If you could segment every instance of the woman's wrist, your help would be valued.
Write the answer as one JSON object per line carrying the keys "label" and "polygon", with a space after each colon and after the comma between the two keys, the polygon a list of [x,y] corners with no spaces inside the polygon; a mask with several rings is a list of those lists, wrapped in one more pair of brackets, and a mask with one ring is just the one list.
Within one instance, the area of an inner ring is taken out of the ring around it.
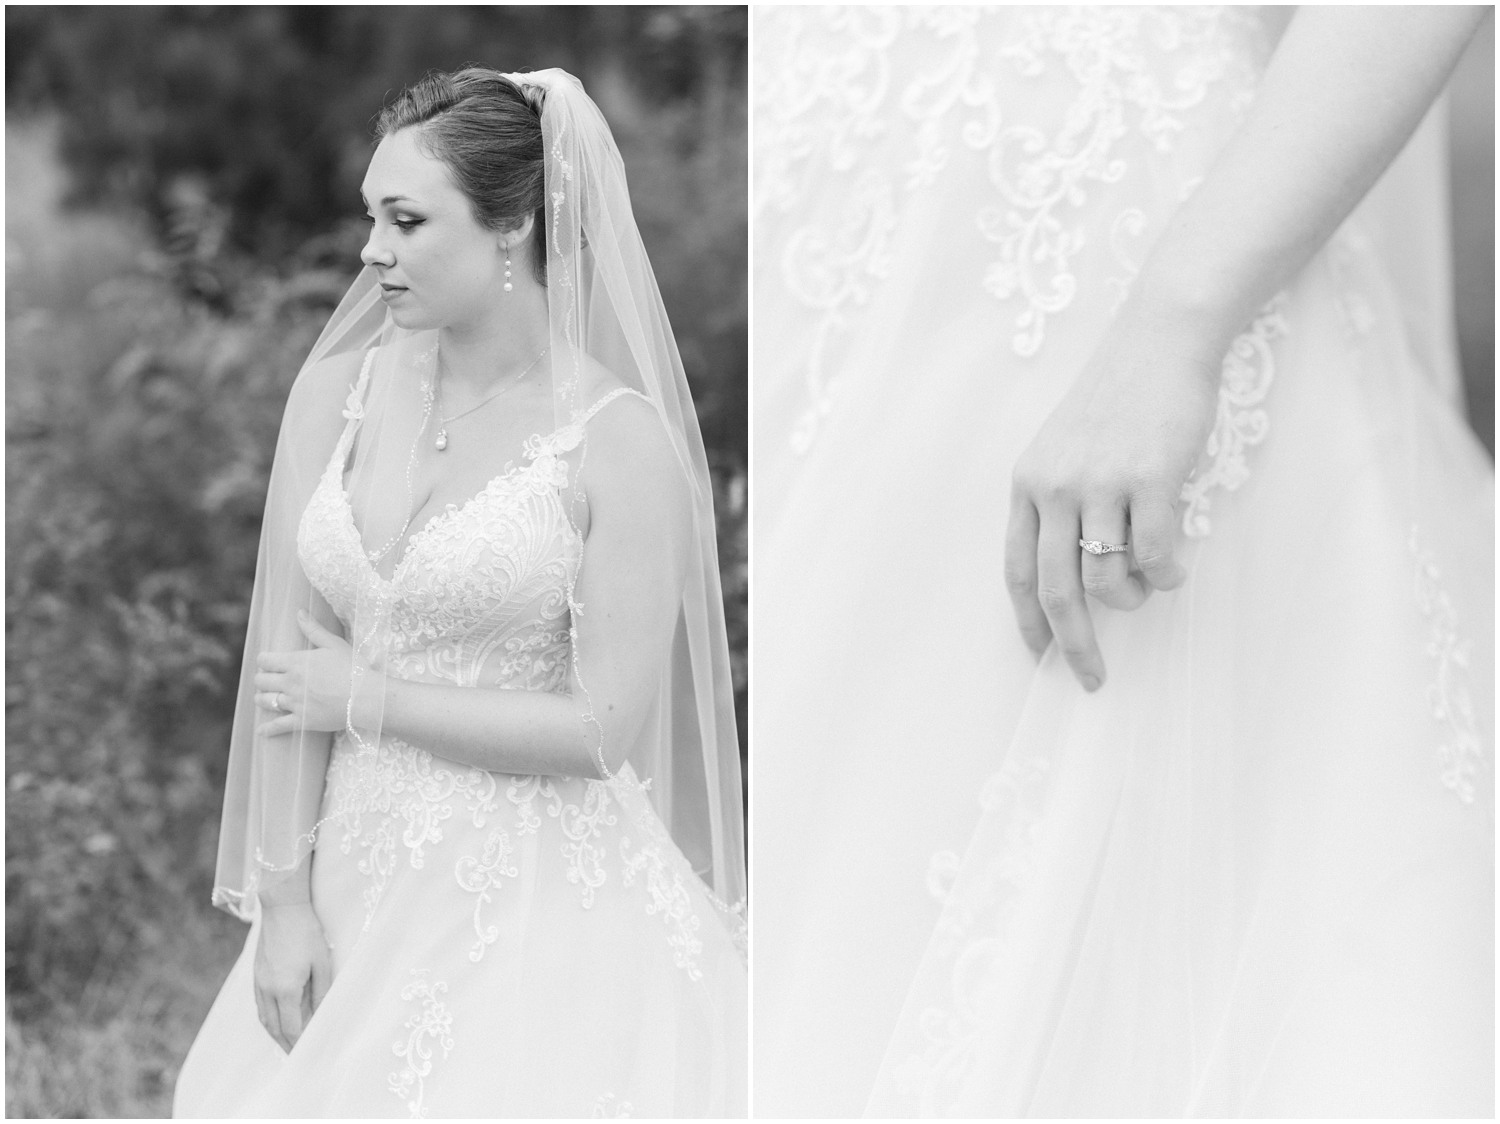
{"label": "woman's wrist", "polygon": [[357,669],[351,680],[351,691],[347,706],[347,724],[356,729],[371,731],[379,730],[383,726],[385,713],[400,680],[370,669]]}
{"label": "woman's wrist", "polygon": [[314,856],[309,852],[301,856],[296,866],[284,870],[266,869],[262,870],[256,894],[261,909],[276,909],[310,904],[311,867]]}
{"label": "woman's wrist", "polygon": [[1217,380],[1224,354],[1255,313],[1257,303],[1225,282],[1202,271],[1175,268],[1167,258],[1156,268],[1143,272],[1116,318],[1121,330],[1145,333],[1155,344],[1192,361]]}

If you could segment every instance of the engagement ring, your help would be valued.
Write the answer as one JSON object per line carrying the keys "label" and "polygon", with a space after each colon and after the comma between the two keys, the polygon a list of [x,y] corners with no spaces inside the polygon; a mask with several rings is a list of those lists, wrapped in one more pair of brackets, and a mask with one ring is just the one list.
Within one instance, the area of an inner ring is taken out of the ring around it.
{"label": "engagement ring", "polygon": [[1091,540],[1079,539],[1079,546],[1089,553],[1096,555],[1102,555],[1114,552],[1125,552],[1129,547],[1123,544],[1119,545],[1106,543],[1098,540]]}

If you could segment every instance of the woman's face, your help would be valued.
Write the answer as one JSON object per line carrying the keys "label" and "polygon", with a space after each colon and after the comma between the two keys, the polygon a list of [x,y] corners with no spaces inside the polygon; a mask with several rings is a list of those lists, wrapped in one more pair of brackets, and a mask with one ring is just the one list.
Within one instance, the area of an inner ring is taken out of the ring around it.
{"label": "woman's face", "polygon": [[424,152],[416,142],[416,128],[405,128],[382,138],[371,160],[361,191],[373,227],[360,257],[376,270],[385,302],[396,324],[405,329],[476,328],[495,316],[503,291],[506,255],[504,234],[484,229],[475,219],[468,199],[454,183],[444,162]]}

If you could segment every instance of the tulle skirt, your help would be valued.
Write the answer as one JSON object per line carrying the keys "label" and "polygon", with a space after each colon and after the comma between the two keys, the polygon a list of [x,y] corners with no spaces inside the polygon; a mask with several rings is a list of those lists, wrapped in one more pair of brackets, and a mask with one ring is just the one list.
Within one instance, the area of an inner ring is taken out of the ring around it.
{"label": "tulle skirt", "polygon": [[[620,783],[496,775],[456,766],[387,740],[376,762],[336,745],[326,810],[335,816],[320,832],[313,864],[312,899],[333,951],[335,979],[290,1055],[283,1053],[257,1022],[252,972],[260,925],[256,922],[185,1063],[177,1086],[174,1115],[196,1117],[437,1117],[744,1116],[746,1033],[745,966],[731,934],[737,920],[720,914],[626,770]],[[383,798],[370,803],[371,780]],[[348,796],[363,793],[358,811]]]}
{"label": "tulle skirt", "polygon": [[961,189],[941,182],[906,209],[885,253],[890,272],[840,324],[840,351],[826,351],[815,436],[789,453],[817,320],[770,279],[757,292],[757,364],[754,670],[755,1113],[759,1116],[1489,1115],[1493,1108],[1493,472],[1443,382],[1417,352],[1389,273],[1356,223],[1341,233],[1245,336],[1203,479],[1200,534],[1181,539],[1188,582],[1130,614],[1091,605],[1109,681],[1088,696],[1051,649],[1038,664],[1021,643],[1002,577],[1011,467],[1089,354],[1108,311],[1096,287],[1052,323],[1041,354],[1018,360],[995,301],[972,282],[971,233],[944,226]]}

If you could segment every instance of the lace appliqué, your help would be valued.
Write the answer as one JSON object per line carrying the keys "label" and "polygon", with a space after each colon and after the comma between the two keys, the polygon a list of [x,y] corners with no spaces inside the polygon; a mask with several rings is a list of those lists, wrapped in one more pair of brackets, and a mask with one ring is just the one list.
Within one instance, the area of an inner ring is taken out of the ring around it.
{"label": "lace appliqu\u00e9", "polygon": [[[884,132],[881,111],[894,80],[886,53],[901,28],[902,14],[896,9],[810,9],[804,13],[779,12],[757,22],[757,35],[764,35],[782,66],[762,69],[757,85],[756,212],[790,212],[800,204],[801,177],[819,157],[836,171],[847,172],[860,164],[860,144]],[[857,176],[837,217],[829,224],[810,223],[799,228],[786,243],[778,264],[790,294],[817,315],[803,376],[809,405],[799,417],[790,440],[797,453],[810,448],[823,421],[831,412],[839,384],[828,375],[832,346],[847,324],[847,309],[866,303],[876,283],[890,275],[889,238],[895,227],[894,191],[883,176],[868,170]]]}
{"label": "lace appliqu\u00e9", "polygon": [[[976,213],[978,230],[999,252],[976,280],[999,301],[1015,306],[1011,349],[1026,358],[1043,346],[1048,319],[1072,305],[1081,287],[1077,260],[1099,218],[1092,191],[1124,181],[1134,157],[1119,142],[1135,133],[1142,155],[1170,153],[1196,112],[1242,111],[1253,95],[1257,75],[1239,25],[1255,22],[1234,9],[1084,8],[1057,5],[1020,8],[805,9],[758,15],[756,110],[756,218],[809,214],[768,257],[775,258],[788,294],[814,314],[801,371],[806,403],[788,438],[794,453],[809,450],[843,392],[835,349],[860,309],[894,273],[893,248],[914,191],[940,184],[961,148],[975,153],[996,200]],[[1060,77],[1074,85],[1054,116],[1027,118],[1038,98],[1026,86]],[[1109,235],[1140,237],[1145,227],[1143,210]],[[820,173],[838,188],[805,203]],[[891,61],[899,41],[905,66]]]}
{"label": "lace appliqu\u00e9", "polygon": [[[468,502],[439,512],[411,537],[389,580],[379,576],[367,559],[344,492],[341,471],[358,418],[352,418],[307,508],[299,530],[299,551],[309,578],[346,622],[359,611],[379,623],[387,675],[489,689],[567,691],[573,655],[573,583],[581,558],[581,540],[567,516],[562,493],[570,477],[567,454],[580,447],[586,422],[609,401],[635,391],[621,387],[603,396],[572,424],[526,442],[524,466],[509,467]],[[456,889],[468,895],[474,934],[468,959],[478,963],[501,937],[505,886],[537,860],[537,839],[563,860],[561,881],[577,887],[582,908],[592,908],[606,882],[623,802],[646,790],[628,765],[611,780],[497,774],[451,762],[386,733],[377,738],[347,731],[336,737],[325,789],[323,821],[343,829],[337,845],[363,877],[366,930],[403,865],[415,870],[450,863]],[[713,900],[692,878],[674,878],[672,842],[644,799],[627,814],[654,842],[619,869],[639,891],[647,912],[664,915],[676,964],[693,963],[701,949],[698,892]],[[743,918],[729,916],[731,938],[743,939]]]}
{"label": "lace appliqu\u00e9", "polygon": [[1459,635],[1455,610],[1441,580],[1441,574],[1432,551],[1424,546],[1418,529],[1413,526],[1408,545],[1416,565],[1414,597],[1430,628],[1425,651],[1434,663],[1435,677],[1427,692],[1434,719],[1443,730],[1443,739],[1437,748],[1441,783],[1466,805],[1475,802],[1476,782],[1483,760],[1483,744],[1478,732],[1469,684],[1470,642]]}
{"label": "lace appliqu\u00e9", "polygon": [[325,820],[338,822],[343,828],[340,850],[349,855],[355,842],[366,852],[357,869],[372,880],[366,891],[366,927],[368,927],[395,866],[397,841],[405,846],[412,870],[424,867],[427,846],[443,842],[443,823],[453,816],[455,800],[462,800],[475,828],[484,827],[486,816],[497,809],[495,775],[477,769],[453,765],[397,739],[384,737],[373,751],[350,752],[342,739],[330,762],[328,776],[329,801]]}
{"label": "lace appliqu\u00e9", "polygon": [[1340,327],[1345,340],[1352,344],[1363,340],[1375,325],[1376,316],[1359,280],[1360,265],[1371,257],[1374,251],[1367,236],[1356,227],[1357,220],[1351,219],[1342,226],[1329,243],[1327,258],[1334,285]]}
{"label": "lace appliqu\u00e9", "polygon": [[[1028,10],[1021,20],[1021,34],[1001,51],[1029,78],[1045,74],[1050,56],[1059,56],[1080,89],[1052,136],[1030,123],[1003,128],[989,159],[990,176],[1003,204],[981,211],[978,226],[986,239],[1000,246],[1000,255],[986,273],[983,286],[1002,302],[1016,298],[1023,306],[1014,319],[1013,351],[1022,357],[1034,355],[1042,346],[1047,318],[1070,306],[1080,286],[1071,262],[1085,244],[1084,227],[1070,224],[1065,216],[1086,206],[1089,184],[1111,185],[1124,179],[1128,165],[1113,149],[1130,130],[1132,110],[1140,132],[1158,152],[1167,152],[1185,124],[1181,115],[1203,102],[1211,85],[1224,75],[1233,57],[1218,35],[1220,11],[1043,6]],[[1157,56],[1168,63],[1165,69],[1155,63]]]}
{"label": "lace appliqu\u00e9", "polygon": [[588,781],[581,804],[566,804],[556,814],[566,840],[562,849],[564,857],[569,860],[568,882],[581,886],[581,905],[589,909],[594,903],[596,891],[607,879],[603,864],[604,850],[601,842],[602,828],[616,824],[617,820],[611,809],[608,785],[601,781]]}
{"label": "lace appliqu\u00e9", "polygon": [[936,853],[929,864],[928,889],[944,905],[929,953],[950,963],[948,1006],[930,1006],[918,1016],[919,1048],[896,1066],[893,1074],[897,1090],[911,1098],[915,1113],[925,1116],[946,1114],[953,1090],[961,1086],[971,1068],[984,1062],[977,1048],[982,1026],[982,1010],[976,1000],[988,975],[1012,951],[1008,933],[1017,901],[1034,888],[1035,853],[1050,780],[1047,760],[1039,755],[1011,760],[985,784],[979,800],[984,823],[1001,825],[999,841],[984,848],[984,858],[970,857],[970,868],[962,869],[959,857],[949,850]]}
{"label": "lace appliqu\u00e9", "polygon": [[404,1101],[412,1118],[422,1118],[428,1115],[425,1100],[425,1081],[432,1073],[434,1066],[434,1048],[440,1048],[445,1058],[453,1048],[452,1029],[452,1016],[441,997],[448,989],[445,982],[427,980],[425,970],[415,969],[412,974],[418,977],[402,988],[401,997],[405,1001],[421,1000],[421,1009],[403,1024],[407,1033],[393,1044],[393,1052],[405,1062],[404,1068],[391,1073],[388,1084],[392,1092]]}
{"label": "lace appliqu\u00e9", "polygon": [[894,202],[890,187],[874,174],[863,175],[854,185],[842,223],[833,230],[807,226],[788,242],[782,260],[783,274],[790,291],[806,306],[820,312],[804,372],[810,406],[801,414],[790,440],[797,453],[810,448],[824,419],[831,413],[839,382],[827,374],[826,369],[831,342],[846,328],[845,306],[860,306],[868,301],[874,283],[889,277],[891,266],[887,243],[896,224]]}
{"label": "lace appliqu\u00e9", "polygon": [[1288,334],[1285,293],[1274,296],[1249,327],[1234,340],[1224,360],[1215,421],[1206,445],[1206,460],[1184,485],[1180,497],[1184,506],[1182,524],[1185,535],[1205,538],[1212,530],[1209,512],[1215,490],[1236,491],[1251,476],[1246,451],[1263,441],[1269,429],[1269,415],[1263,407],[1276,371],[1273,343]]}
{"label": "lace appliqu\u00e9", "polygon": [[480,961],[486,948],[499,938],[498,926],[483,924],[483,910],[492,900],[491,891],[498,891],[503,885],[506,878],[513,879],[519,875],[519,870],[510,860],[515,850],[508,833],[496,827],[489,835],[480,856],[465,856],[458,861],[455,872],[458,884],[463,890],[475,894],[474,923],[477,939],[470,952],[469,959],[474,962]]}
{"label": "lace appliqu\u00e9", "polygon": [[674,963],[694,981],[703,978],[699,960],[703,945],[699,935],[701,925],[686,878],[665,858],[659,841],[632,852],[629,838],[621,840],[621,854],[624,871],[622,879],[627,887],[642,877],[648,897],[646,913],[660,916],[669,929],[668,942],[673,951]]}
{"label": "lace appliqu\u00e9", "polygon": [[597,1098],[591,1113],[591,1118],[629,1118],[632,1113],[632,1106],[630,1102],[618,1099],[614,1093],[604,1093]]}

